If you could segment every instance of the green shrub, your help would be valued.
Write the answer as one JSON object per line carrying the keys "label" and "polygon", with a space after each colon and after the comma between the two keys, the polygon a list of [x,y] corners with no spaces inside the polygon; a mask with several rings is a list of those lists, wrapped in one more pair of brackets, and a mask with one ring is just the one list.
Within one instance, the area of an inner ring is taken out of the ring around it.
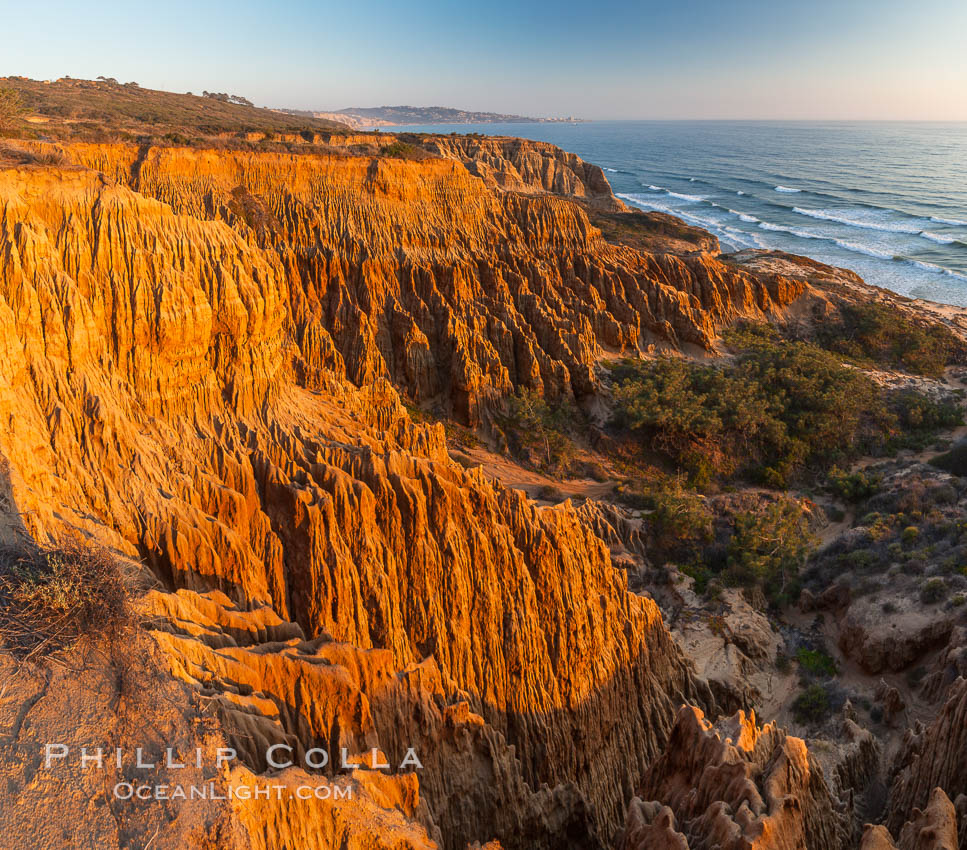
{"label": "green shrub", "polygon": [[873,551],[866,549],[857,549],[839,556],[837,560],[844,567],[851,571],[860,572],[868,572],[873,570],[880,565],[880,560],[877,554]]}
{"label": "green shrub", "polygon": [[191,144],[191,140],[183,134],[178,132],[171,132],[164,134],[163,139],[170,144],[182,146],[186,146]]}
{"label": "green shrub", "polygon": [[608,470],[598,461],[592,460],[584,463],[583,473],[588,477],[597,482],[604,482],[610,480],[610,476]]}
{"label": "green shrub", "polygon": [[963,424],[963,413],[961,407],[955,400],[947,398],[936,400],[922,393],[908,389],[895,392],[891,397],[891,403],[897,412],[901,424],[904,428],[931,432],[940,429],[949,429]]}
{"label": "green shrub", "polygon": [[537,498],[545,501],[556,502],[562,502],[566,497],[564,493],[556,487],[549,485],[544,485],[537,491]]}
{"label": "green shrub", "polygon": [[912,320],[895,308],[884,304],[870,303],[841,306],[839,321],[825,324],[818,331],[817,340],[824,347],[864,362],[933,377],[942,377],[945,366],[964,357],[964,345],[949,329],[939,324],[923,325]]}
{"label": "green shrub", "polygon": [[876,494],[879,489],[880,482],[878,477],[870,475],[861,470],[854,472],[846,472],[835,466],[828,472],[828,484],[832,492],[845,501],[853,503],[862,502]]}
{"label": "green shrub", "polygon": [[704,595],[708,589],[710,580],[714,577],[714,573],[705,566],[701,564],[685,564],[680,567],[680,570],[683,574],[693,578],[693,588],[694,592],[700,595]]}
{"label": "green shrub", "polygon": [[19,127],[24,109],[22,98],[19,92],[8,88],[0,88],[0,136],[11,132]]}
{"label": "green shrub", "polygon": [[935,604],[945,599],[948,593],[946,584],[941,578],[932,578],[922,585],[920,591],[920,601],[925,604]]}
{"label": "green shrub", "polygon": [[761,589],[769,600],[779,603],[790,601],[798,595],[798,574],[815,542],[808,525],[808,521],[799,503],[789,498],[782,498],[764,504],[755,509],[737,514],[734,518],[733,533],[727,545],[725,578],[728,583],[743,587]]}
{"label": "green shrub", "polygon": [[797,651],[796,658],[801,668],[808,673],[813,675],[830,677],[835,676],[837,672],[837,668],[833,659],[830,655],[823,651],[801,648]]}
{"label": "green shrub", "polygon": [[415,145],[400,141],[395,141],[389,145],[385,146],[380,149],[380,155],[385,157],[409,160],[419,160],[426,159],[429,155],[427,151]]}
{"label": "green shrub", "polygon": [[833,355],[810,343],[781,341],[772,330],[741,330],[727,336],[731,344],[742,346],[734,364],[722,367],[700,365],[677,358],[663,357],[650,361],[626,361],[614,368],[614,422],[640,434],[650,447],[667,455],[699,485],[742,472],[770,486],[783,487],[796,473],[806,468],[826,469],[838,461],[846,461],[894,432],[897,419],[887,408],[884,395],[868,377],[844,365]]}
{"label": "green shrub", "polygon": [[833,523],[838,523],[843,521],[846,516],[846,512],[836,505],[830,505],[825,507],[824,511],[829,521]]}
{"label": "green shrub", "polygon": [[821,722],[830,714],[830,703],[829,696],[825,688],[819,684],[810,684],[801,691],[792,704],[792,712],[797,721],[804,724]]}
{"label": "green shrub", "polygon": [[932,459],[930,463],[938,468],[957,476],[962,477],[967,476],[967,443],[962,443],[955,446],[947,452]]}
{"label": "green shrub", "polygon": [[675,478],[656,489],[652,496],[652,511],[644,518],[650,526],[658,544],[664,547],[669,547],[685,541],[706,542],[711,540],[713,531],[713,515],[705,499],[697,493],[685,487],[681,479]]}
{"label": "green shrub", "polygon": [[505,399],[504,413],[498,415],[498,423],[513,441],[518,451],[526,451],[531,455],[538,467],[548,472],[565,473],[576,458],[576,448],[569,431],[582,419],[570,398],[552,405],[537,391],[519,388],[516,394]]}

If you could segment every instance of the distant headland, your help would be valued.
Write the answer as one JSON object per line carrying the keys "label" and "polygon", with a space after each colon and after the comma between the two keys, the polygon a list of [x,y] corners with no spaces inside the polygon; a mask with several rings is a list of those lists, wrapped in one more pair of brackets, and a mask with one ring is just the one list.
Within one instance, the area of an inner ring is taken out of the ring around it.
{"label": "distant headland", "polygon": [[368,108],[354,107],[333,111],[278,110],[289,114],[343,122],[356,129],[390,126],[441,124],[550,123],[581,123],[583,119],[571,117],[530,117],[510,114],[470,111],[438,106],[421,107],[407,106],[381,106]]}

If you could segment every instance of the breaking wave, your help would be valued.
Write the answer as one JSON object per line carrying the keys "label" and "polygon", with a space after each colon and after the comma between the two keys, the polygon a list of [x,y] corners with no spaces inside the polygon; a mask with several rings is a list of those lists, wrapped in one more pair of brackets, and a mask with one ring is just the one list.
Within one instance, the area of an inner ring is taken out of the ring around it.
{"label": "breaking wave", "polygon": [[619,193],[618,197],[628,201],[642,210],[661,212],[672,215],[681,219],[687,223],[703,228],[714,235],[722,242],[738,248],[761,248],[765,247],[761,240],[753,233],[731,227],[716,219],[695,214],[694,210],[684,210],[679,207],[664,203],[650,196]]}
{"label": "breaking wave", "polygon": [[839,214],[835,212],[824,210],[806,209],[794,206],[793,212],[807,217],[843,224],[847,226],[873,230],[900,233],[919,234],[923,226],[917,226],[915,222],[899,222],[871,220],[869,216],[861,217]]}

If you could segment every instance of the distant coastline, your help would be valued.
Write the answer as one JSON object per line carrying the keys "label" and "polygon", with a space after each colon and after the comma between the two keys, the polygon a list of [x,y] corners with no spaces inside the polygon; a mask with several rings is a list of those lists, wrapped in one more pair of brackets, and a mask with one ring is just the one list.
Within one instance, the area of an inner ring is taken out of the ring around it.
{"label": "distant coastline", "polygon": [[535,124],[584,123],[583,119],[572,117],[533,117],[510,114],[470,111],[438,106],[423,107],[405,106],[383,106],[379,107],[353,107],[332,111],[312,111],[285,109],[276,110],[291,115],[340,122],[358,130],[421,124],[448,125],[489,124]]}

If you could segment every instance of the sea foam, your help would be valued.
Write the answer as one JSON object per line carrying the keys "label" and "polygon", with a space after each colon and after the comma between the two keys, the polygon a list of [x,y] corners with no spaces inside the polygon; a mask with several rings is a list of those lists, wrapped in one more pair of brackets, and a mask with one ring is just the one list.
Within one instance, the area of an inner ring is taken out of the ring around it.
{"label": "sea foam", "polygon": [[619,193],[618,197],[628,201],[641,209],[666,213],[677,217],[688,223],[703,228],[723,241],[740,248],[761,248],[766,246],[755,234],[730,227],[719,220],[705,216],[698,215],[678,207],[663,203],[650,196]]}
{"label": "sea foam", "polygon": [[706,196],[694,195],[675,192],[665,187],[657,185],[651,184],[648,187],[651,191],[662,192],[671,197],[691,202],[699,202],[707,200]]}
{"label": "sea foam", "polygon": [[731,214],[737,216],[741,221],[751,223],[759,223],[761,220],[755,216],[731,209],[726,210]]}
{"label": "sea foam", "polygon": [[963,280],[967,280],[967,275],[962,274],[935,264],[903,257],[897,257],[893,259],[901,260],[914,266],[925,270],[941,274]]}
{"label": "sea foam", "polygon": [[946,245],[953,244],[958,241],[954,238],[926,231],[922,231],[920,235],[925,238],[936,243]]}
{"label": "sea foam", "polygon": [[914,222],[876,221],[865,218],[841,214],[835,211],[807,209],[794,207],[793,212],[801,215],[854,227],[873,230],[898,233],[919,234],[923,228]]}
{"label": "sea foam", "polygon": [[876,258],[890,260],[894,259],[894,253],[875,249],[868,246],[840,239],[824,234],[773,224],[769,222],[760,222],[759,227],[764,230],[785,233],[800,238],[830,242],[848,251],[862,254]]}
{"label": "sea foam", "polygon": [[803,190],[797,188],[793,188],[780,185],[774,186],[774,191],[782,193],[799,193]]}

